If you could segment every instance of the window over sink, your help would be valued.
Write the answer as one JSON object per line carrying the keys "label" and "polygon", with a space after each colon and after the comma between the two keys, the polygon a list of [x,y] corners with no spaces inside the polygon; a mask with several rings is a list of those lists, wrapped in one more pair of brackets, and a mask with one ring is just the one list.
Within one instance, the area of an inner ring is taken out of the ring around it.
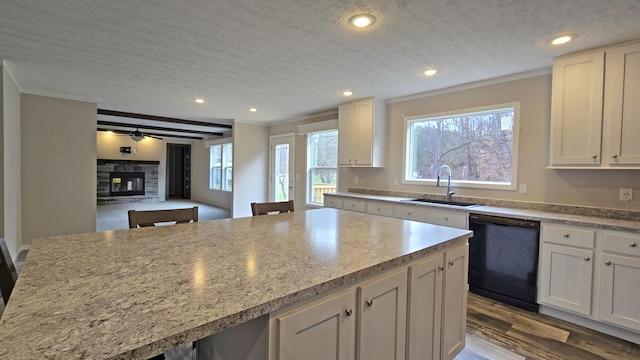
{"label": "window over sink", "polygon": [[460,110],[443,113],[405,117],[406,147],[404,153],[404,165],[403,184],[435,185],[440,167],[447,164],[451,169],[451,182],[458,187],[516,190],[517,184],[517,173],[519,118],[519,102]]}

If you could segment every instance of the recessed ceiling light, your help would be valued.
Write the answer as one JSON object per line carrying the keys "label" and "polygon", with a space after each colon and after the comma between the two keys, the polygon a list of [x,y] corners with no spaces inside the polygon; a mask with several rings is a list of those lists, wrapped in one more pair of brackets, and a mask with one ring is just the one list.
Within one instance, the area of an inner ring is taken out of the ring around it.
{"label": "recessed ceiling light", "polygon": [[353,94],[354,93],[350,90],[345,90],[341,92],[341,95],[346,96],[352,96]]}
{"label": "recessed ceiling light", "polygon": [[422,73],[423,75],[428,76],[434,76],[438,71],[438,70],[431,68],[430,69],[424,70]]}
{"label": "recessed ceiling light", "polygon": [[206,101],[202,98],[194,98],[193,101],[198,104],[204,104],[205,102]]}
{"label": "recessed ceiling light", "polygon": [[249,110],[251,112],[257,112],[257,108],[255,107],[249,107],[248,111]]}
{"label": "recessed ceiling light", "polygon": [[352,16],[348,19],[349,23],[356,27],[360,28],[364,28],[373,25],[376,21],[376,17],[370,14],[360,14]]}
{"label": "recessed ceiling light", "polygon": [[574,36],[570,35],[561,35],[552,40],[551,43],[553,45],[560,45],[565,44],[569,42],[573,39]]}

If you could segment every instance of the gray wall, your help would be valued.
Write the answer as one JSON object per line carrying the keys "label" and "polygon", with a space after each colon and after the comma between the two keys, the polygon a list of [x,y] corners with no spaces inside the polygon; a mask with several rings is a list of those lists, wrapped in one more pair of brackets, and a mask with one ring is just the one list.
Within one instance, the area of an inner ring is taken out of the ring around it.
{"label": "gray wall", "polygon": [[27,94],[21,94],[21,141],[22,157],[21,161],[22,181],[22,245],[30,245],[35,238],[49,236],[96,231],[96,104]]}
{"label": "gray wall", "polygon": [[268,200],[268,178],[269,150],[268,128],[264,126],[240,123],[236,122],[233,128],[233,162],[234,166],[233,173],[233,195],[232,218],[252,216],[252,214],[250,206],[251,202],[263,202]]}
{"label": "gray wall", "polygon": [[18,255],[22,246],[22,218],[21,153],[21,129],[20,120],[21,116],[20,93],[9,73],[3,67],[3,147],[4,169],[3,184],[4,236],[11,256],[15,259]]}

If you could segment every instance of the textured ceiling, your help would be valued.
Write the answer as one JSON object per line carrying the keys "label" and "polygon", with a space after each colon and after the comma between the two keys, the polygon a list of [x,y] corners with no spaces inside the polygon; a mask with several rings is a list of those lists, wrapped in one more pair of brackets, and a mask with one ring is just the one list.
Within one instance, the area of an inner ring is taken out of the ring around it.
{"label": "textured ceiling", "polygon": [[[384,98],[398,97],[511,74],[550,67],[553,57],[575,51],[640,38],[640,0],[510,0],[273,0],[265,1],[243,0],[224,1],[204,0],[183,1],[163,0],[134,1],[76,0],[1,0],[0,5],[0,57],[22,92],[96,101],[99,108],[216,122],[220,119],[235,119],[242,122],[269,123],[301,118],[307,114],[334,108],[346,100],[337,93],[344,89],[352,89],[357,97],[374,96]],[[346,24],[349,16],[362,12],[372,13],[379,19],[371,29],[355,31]],[[546,44],[552,35],[566,32],[578,33],[578,39],[563,47],[553,48]],[[442,70],[437,76],[428,79],[419,74],[430,65]],[[191,100],[199,95],[207,100],[206,105],[196,106]],[[258,106],[258,113],[248,113],[248,106]]]}

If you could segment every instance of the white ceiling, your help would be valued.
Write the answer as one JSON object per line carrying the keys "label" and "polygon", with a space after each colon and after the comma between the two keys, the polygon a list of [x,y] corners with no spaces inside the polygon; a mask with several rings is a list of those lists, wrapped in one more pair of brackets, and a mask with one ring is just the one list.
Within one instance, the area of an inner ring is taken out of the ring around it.
{"label": "white ceiling", "polygon": [[[580,50],[640,38],[640,0],[273,0],[265,1],[243,0],[224,1],[206,0],[181,1],[167,0],[130,1],[80,0],[2,0],[0,4],[0,57],[22,92],[94,101],[99,108],[213,122],[232,119],[243,122],[266,124],[302,118],[308,114],[333,109],[346,99],[337,94],[344,89],[353,89],[357,98],[370,96],[393,98],[501,76],[551,67],[552,57]],[[370,30],[355,30],[346,25],[349,16],[363,12],[374,14],[379,20]],[[567,32],[578,33],[577,40],[563,47],[552,47],[547,43],[553,35]],[[426,78],[419,73],[430,65],[442,70],[434,78]],[[191,101],[196,96],[205,97],[207,104],[198,106]],[[258,113],[247,112],[249,106],[258,106]]]}

